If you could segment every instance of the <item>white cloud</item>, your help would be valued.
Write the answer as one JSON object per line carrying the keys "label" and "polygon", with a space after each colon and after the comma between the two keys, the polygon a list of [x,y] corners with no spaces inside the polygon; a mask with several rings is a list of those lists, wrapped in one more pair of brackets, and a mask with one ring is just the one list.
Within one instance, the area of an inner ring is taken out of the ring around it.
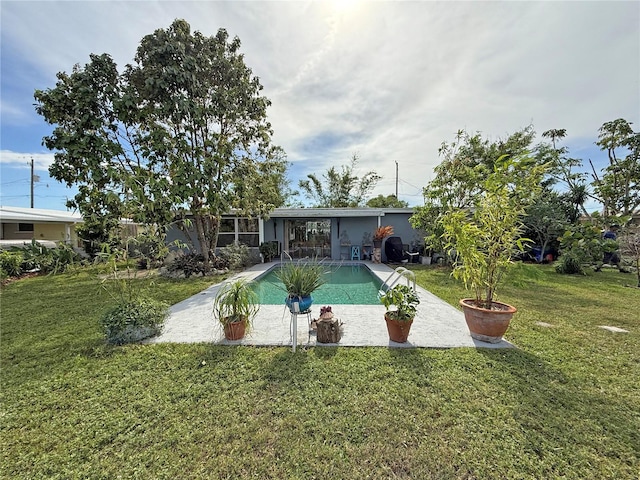
{"label": "white cloud", "polygon": [[[268,114],[275,131],[275,141],[287,151],[289,160],[298,164],[295,171],[322,173],[328,166],[346,164],[353,153],[360,152],[362,170],[374,169],[385,178],[376,193],[391,193],[395,187],[395,160],[400,163],[401,193],[413,194],[430,179],[439,160],[437,150],[443,141],[451,141],[458,128],[479,131],[492,138],[501,137],[533,123],[538,132],[551,128],[566,128],[571,149],[593,142],[602,123],[622,116],[638,125],[640,109],[640,83],[639,3],[629,2],[362,2],[340,12],[326,2],[6,2],[2,3],[2,50],[13,48],[26,64],[8,73],[20,75],[21,83],[29,81],[25,72],[37,71],[29,88],[53,86],[55,72],[86,62],[90,53],[109,52],[121,66],[131,61],[141,38],[157,28],[167,28],[174,18],[185,18],[194,29],[213,36],[220,26],[241,38],[246,61],[265,87],[264,93],[274,102]],[[2,114],[33,110],[29,103],[9,103],[3,94]],[[3,77],[8,74],[3,58]]]}
{"label": "white cloud", "polygon": [[0,150],[0,164],[7,167],[22,169],[30,169],[30,165],[31,159],[33,159],[34,165],[34,170],[39,171],[48,170],[49,166],[54,162],[54,153],[30,153],[16,152],[8,150]]}

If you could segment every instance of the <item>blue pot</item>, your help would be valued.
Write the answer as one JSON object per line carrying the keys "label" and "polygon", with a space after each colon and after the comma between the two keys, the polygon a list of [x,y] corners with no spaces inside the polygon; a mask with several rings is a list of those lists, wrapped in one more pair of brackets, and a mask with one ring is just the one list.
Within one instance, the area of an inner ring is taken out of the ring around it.
{"label": "blue pot", "polygon": [[294,303],[298,302],[298,311],[297,313],[302,312],[309,310],[313,302],[313,298],[310,294],[309,296],[305,296],[301,297],[297,296],[293,297],[288,296],[285,300],[286,305],[287,305],[292,313],[296,313],[295,309]]}

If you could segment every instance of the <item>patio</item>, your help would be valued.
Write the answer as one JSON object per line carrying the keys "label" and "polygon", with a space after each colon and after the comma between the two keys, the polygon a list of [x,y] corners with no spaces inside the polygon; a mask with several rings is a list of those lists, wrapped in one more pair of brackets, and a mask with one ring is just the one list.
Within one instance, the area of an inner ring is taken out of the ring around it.
{"label": "patio", "polygon": [[[417,285],[417,291],[421,301],[407,343],[401,344],[389,340],[384,319],[385,308],[381,305],[333,305],[334,314],[344,323],[342,339],[338,344],[316,343],[315,333],[310,335],[306,316],[299,315],[297,325],[297,347],[328,346],[384,346],[396,348],[452,348],[456,347],[513,348],[512,344],[504,340],[496,344],[481,342],[471,338],[462,312]],[[150,339],[147,343],[195,343],[204,342],[227,345],[292,346],[292,337],[290,329],[291,315],[285,305],[262,305],[254,321],[252,331],[240,341],[227,341],[218,323],[213,320],[212,303],[221,284],[217,284],[173,306],[161,336]],[[257,264],[233,277],[256,278],[272,267],[274,263]],[[388,265],[360,262],[365,264],[382,283],[393,270]],[[313,318],[318,318],[321,305],[313,305],[312,310]]]}

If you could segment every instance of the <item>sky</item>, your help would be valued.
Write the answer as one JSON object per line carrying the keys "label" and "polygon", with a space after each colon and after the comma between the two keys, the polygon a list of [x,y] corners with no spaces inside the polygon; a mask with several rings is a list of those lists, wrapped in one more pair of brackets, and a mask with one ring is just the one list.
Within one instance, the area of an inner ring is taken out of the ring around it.
{"label": "sky", "polygon": [[288,175],[293,188],[309,174],[321,175],[332,166],[348,165],[354,153],[360,158],[356,172],[361,175],[372,169],[383,177],[372,194],[395,194],[397,181],[399,198],[413,206],[422,204],[422,189],[433,177],[441,142],[451,142],[460,128],[496,140],[532,124],[539,137],[547,129],[564,128],[568,132],[564,143],[572,157],[593,161],[598,169],[606,164],[606,154],[595,145],[600,125],[620,117],[632,122],[637,132],[640,119],[640,2],[585,1],[461,2],[339,0],[322,2],[217,1],[0,1],[1,32],[0,101],[0,205],[30,207],[30,160],[40,181],[34,183],[34,207],[65,210],[65,201],[76,193],[47,175],[54,155],[42,145],[42,138],[53,130],[34,110],[34,90],[54,88],[58,71],[70,72],[74,64],[87,64],[90,53],[109,53],[121,69],[132,60],[142,37],[183,17],[195,29],[210,37],[221,27],[241,39],[245,61],[264,86],[263,94],[273,102],[267,113],[274,130],[273,142],[284,149],[291,164]]}

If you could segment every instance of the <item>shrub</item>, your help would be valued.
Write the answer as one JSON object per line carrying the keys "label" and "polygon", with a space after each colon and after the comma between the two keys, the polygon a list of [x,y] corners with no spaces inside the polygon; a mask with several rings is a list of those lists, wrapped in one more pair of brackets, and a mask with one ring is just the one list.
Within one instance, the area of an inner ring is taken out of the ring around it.
{"label": "shrub", "polygon": [[278,256],[279,246],[277,242],[264,242],[259,246],[259,250],[263,257],[265,262],[269,262]]}
{"label": "shrub", "polygon": [[47,248],[34,240],[31,244],[23,247],[13,247],[9,252],[17,254],[22,258],[21,271],[37,270],[43,273],[61,273],[65,271],[67,267],[79,261],[79,256],[70,245],[61,242],[54,248]]}
{"label": "shrub", "polygon": [[138,259],[138,265],[142,268],[153,268],[161,265],[163,260],[170,251],[165,241],[166,235],[159,232],[154,232],[148,231],[138,235],[128,243],[129,256]]}
{"label": "shrub", "polygon": [[0,251],[0,268],[6,275],[10,277],[14,277],[18,276],[22,273],[23,255],[20,251]]}
{"label": "shrub", "polygon": [[204,275],[206,270],[204,262],[204,258],[202,254],[193,253],[189,253],[176,257],[174,261],[169,265],[168,270],[172,272],[182,271],[187,279],[192,275],[197,274]]}
{"label": "shrub", "polygon": [[583,260],[582,256],[576,254],[572,251],[567,251],[565,254],[561,255],[555,265],[555,272],[563,274],[579,274],[584,275],[585,271],[583,265]]}
{"label": "shrub", "polygon": [[560,237],[560,256],[555,268],[558,273],[569,274],[585,274],[585,270],[584,266],[600,262],[601,263],[605,249],[612,246],[604,244],[600,230],[596,225],[586,224],[579,224],[573,225]]}
{"label": "shrub", "polygon": [[214,257],[210,257],[210,265],[212,269],[219,270],[226,270],[230,268],[230,264],[228,260],[220,256],[212,256]]}
{"label": "shrub", "polygon": [[250,259],[249,249],[247,245],[240,243],[235,243],[235,242],[220,249],[220,256],[229,262],[229,268],[236,270],[242,269],[250,265],[249,257]]}
{"label": "shrub", "polygon": [[167,304],[155,300],[136,298],[131,300],[119,303],[107,311],[101,318],[101,322],[107,342],[113,344],[122,344],[134,342],[159,334],[162,330],[163,324],[169,313]]}
{"label": "shrub", "polygon": [[50,256],[50,260],[46,272],[55,274],[65,272],[69,266],[74,265],[80,261],[80,257],[70,245],[60,242],[55,249],[49,249],[48,253]]}

